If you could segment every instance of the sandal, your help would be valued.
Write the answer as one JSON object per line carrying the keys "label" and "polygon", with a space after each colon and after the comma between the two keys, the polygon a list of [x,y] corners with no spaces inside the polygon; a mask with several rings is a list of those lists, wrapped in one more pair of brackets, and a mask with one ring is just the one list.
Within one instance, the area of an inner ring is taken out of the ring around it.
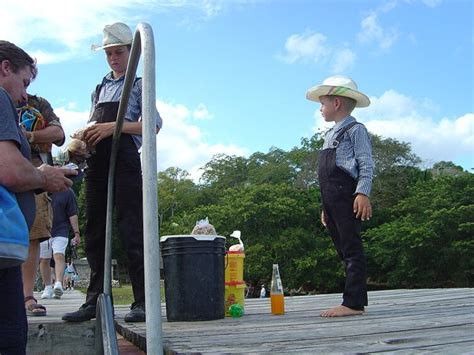
{"label": "sandal", "polygon": [[32,300],[35,302],[30,304],[26,306],[26,312],[28,316],[46,316],[46,307],[40,304],[38,304],[36,299],[32,296],[28,296],[24,298],[25,305],[28,301]]}

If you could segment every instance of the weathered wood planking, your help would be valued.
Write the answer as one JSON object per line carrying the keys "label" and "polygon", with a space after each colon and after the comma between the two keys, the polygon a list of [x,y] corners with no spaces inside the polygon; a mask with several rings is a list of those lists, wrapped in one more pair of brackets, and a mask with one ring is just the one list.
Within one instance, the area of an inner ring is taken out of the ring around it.
{"label": "weathered wood planking", "polygon": [[[166,322],[165,310],[162,306],[163,322],[163,342],[166,353],[312,353],[402,352],[474,353],[474,289],[423,289],[421,290],[393,290],[369,292],[369,306],[364,316],[327,319],[319,317],[319,311],[340,303],[340,294],[291,297],[285,299],[286,314],[282,316],[271,316],[269,299],[246,299],[245,315],[240,318],[227,318],[215,321],[195,322]],[[116,322],[118,331],[125,337],[143,349],[146,345],[146,332],[145,324],[129,324],[122,322],[126,308],[116,307]]]}

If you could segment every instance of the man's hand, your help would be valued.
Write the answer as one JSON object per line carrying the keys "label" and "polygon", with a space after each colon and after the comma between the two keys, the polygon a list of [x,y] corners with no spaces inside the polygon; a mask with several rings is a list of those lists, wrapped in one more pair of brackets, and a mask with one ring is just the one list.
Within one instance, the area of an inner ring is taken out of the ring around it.
{"label": "man's hand", "polygon": [[321,212],[321,222],[324,227],[327,227],[327,224],[326,217],[323,209]]}
{"label": "man's hand", "polygon": [[74,247],[78,246],[80,243],[80,239],[81,241],[80,235],[79,233],[75,233],[74,236],[74,238],[72,238],[71,243]]}
{"label": "man's hand", "polygon": [[371,204],[369,198],[365,195],[361,194],[357,194],[354,201],[353,207],[353,211],[356,215],[356,218],[360,218],[362,221],[369,220],[372,216],[372,209]]}
{"label": "man's hand", "polygon": [[67,176],[74,176],[78,174],[76,170],[57,167],[53,167],[46,164],[42,164],[38,169],[42,174],[44,179],[44,184],[42,187],[45,191],[50,192],[55,192],[64,191],[71,187],[73,183]]}
{"label": "man's hand", "polygon": [[104,123],[97,123],[90,126],[85,129],[83,133],[83,137],[86,142],[89,146],[94,146],[104,139],[108,137],[113,135],[115,128],[115,122],[108,122]]}

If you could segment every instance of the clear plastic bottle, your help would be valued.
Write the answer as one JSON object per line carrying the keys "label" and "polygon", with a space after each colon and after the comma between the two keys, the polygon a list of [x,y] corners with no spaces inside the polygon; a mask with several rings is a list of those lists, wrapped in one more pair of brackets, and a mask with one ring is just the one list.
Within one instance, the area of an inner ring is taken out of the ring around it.
{"label": "clear plastic bottle", "polygon": [[272,278],[271,285],[270,293],[271,303],[271,313],[275,315],[282,315],[285,313],[284,306],[284,295],[282,283],[279,271],[278,264],[273,264]]}

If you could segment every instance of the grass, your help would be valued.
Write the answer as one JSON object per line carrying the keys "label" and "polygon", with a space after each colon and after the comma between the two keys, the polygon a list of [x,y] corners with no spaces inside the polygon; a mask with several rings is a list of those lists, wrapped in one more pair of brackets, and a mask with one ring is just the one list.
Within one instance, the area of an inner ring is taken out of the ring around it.
{"label": "grass", "polygon": [[[116,305],[128,305],[132,304],[134,300],[133,295],[132,286],[129,284],[125,284],[118,288],[112,288],[113,303]],[[163,302],[165,298],[164,289],[165,288],[161,288],[161,299]],[[87,289],[85,288],[74,288],[77,290],[81,291],[82,293],[86,293]]]}

